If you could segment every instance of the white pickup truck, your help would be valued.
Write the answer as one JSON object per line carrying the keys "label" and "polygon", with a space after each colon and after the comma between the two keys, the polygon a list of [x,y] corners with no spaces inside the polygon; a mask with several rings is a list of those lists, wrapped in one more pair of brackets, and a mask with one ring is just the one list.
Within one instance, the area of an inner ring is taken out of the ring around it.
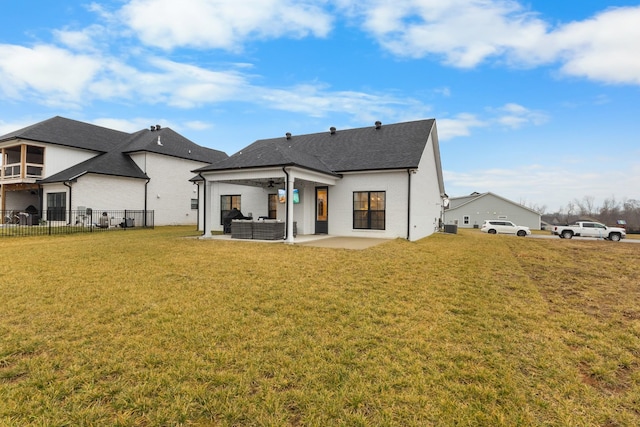
{"label": "white pickup truck", "polygon": [[626,232],[624,228],[616,227],[608,227],[603,224],[595,222],[579,221],[571,225],[563,226],[553,226],[552,234],[557,235],[561,238],[570,239],[575,236],[578,237],[589,237],[602,238],[607,240],[616,241],[626,238]]}

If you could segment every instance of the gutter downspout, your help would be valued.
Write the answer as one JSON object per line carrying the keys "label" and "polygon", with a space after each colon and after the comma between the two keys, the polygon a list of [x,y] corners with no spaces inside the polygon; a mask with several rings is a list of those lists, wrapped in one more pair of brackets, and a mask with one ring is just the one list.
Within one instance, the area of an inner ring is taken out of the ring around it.
{"label": "gutter downspout", "polygon": [[285,198],[285,229],[284,238],[285,242],[288,238],[289,234],[289,224],[288,211],[289,211],[288,207],[290,202],[289,193],[289,174],[284,165],[282,169],[286,177],[286,181],[285,192],[287,196]]}
{"label": "gutter downspout", "polygon": [[200,211],[201,213],[200,206],[200,185],[195,182],[192,184],[197,186],[197,195],[198,205],[197,209],[196,230],[199,230],[200,226]]}
{"label": "gutter downspout", "polygon": [[[206,200],[207,186],[205,178],[203,177],[201,173],[197,174],[203,181],[203,191],[202,195],[203,201],[203,206],[202,210],[203,216],[203,237],[207,234],[206,230],[207,224],[206,217],[207,219],[207,202]],[[200,211],[200,203],[199,206],[198,204]],[[199,217],[199,212],[198,215]]]}
{"label": "gutter downspout", "polygon": [[412,169],[407,169],[408,177],[408,187],[407,204],[408,202],[407,209],[407,235],[406,239],[410,242],[411,222],[411,184],[412,182],[411,177],[413,172]]}
{"label": "gutter downspout", "polygon": [[[71,181],[63,181],[63,185],[64,185],[69,188],[69,210],[68,215],[69,213],[69,218],[67,224],[68,225],[72,224],[71,223],[72,209],[72,190]],[[48,205],[48,210],[49,212],[50,208]]]}
{"label": "gutter downspout", "polygon": [[143,222],[145,229],[147,226],[147,211],[148,207],[147,203],[148,197],[148,183],[150,182],[150,178],[148,178],[145,184],[144,199],[144,218]]}

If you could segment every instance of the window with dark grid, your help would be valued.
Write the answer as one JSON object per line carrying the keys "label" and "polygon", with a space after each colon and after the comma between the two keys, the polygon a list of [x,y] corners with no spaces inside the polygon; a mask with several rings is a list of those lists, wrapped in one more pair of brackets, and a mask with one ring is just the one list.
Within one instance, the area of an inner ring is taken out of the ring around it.
{"label": "window with dark grid", "polygon": [[363,192],[353,192],[353,229],[372,229],[385,230],[386,204],[386,192],[382,191],[363,191]]}

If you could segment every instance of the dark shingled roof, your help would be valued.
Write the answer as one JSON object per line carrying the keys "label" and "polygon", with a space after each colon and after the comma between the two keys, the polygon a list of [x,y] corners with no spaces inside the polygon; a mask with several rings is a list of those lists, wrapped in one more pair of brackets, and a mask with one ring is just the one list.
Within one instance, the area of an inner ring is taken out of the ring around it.
{"label": "dark shingled roof", "polygon": [[65,170],[39,181],[42,183],[48,183],[68,181],[79,177],[88,173],[144,179],[149,178],[129,156],[117,150],[102,154],[75,165]]}
{"label": "dark shingled roof", "polygon": [[122,147],[122,152],[126,153],[143,152],[151,152],[180,158],[208,163],[214,163],[227,158],[227,154],[221,151],[207,148],[198,145],[169,128],[162,128],[159,130],[142,130],[130,135]]}
{"label": "dark shingled roof", "polygon": [[357,171],[414,168],[418,166],[430,133],[435,123],[434,119],[416,121],[372,127],[343,130],[338,130],[334,133],[326,132],[269,139],[259,140],[237,153],[222,161],[200,168],[198,172],[287,165],[295,165],[326,173],[337,174],[345,172]]}
{"label": "dark shingled roof", "polygon": [[21,139],[89,150],[101,152],[108,152],[130,135],[127,133],[57,116],[35,124],[0,137],[0,142],[17,138]]}
{"label": "dark shingled roof", "polygon": [[[162,128],[158,130],[142,130],[131,134],[57,116],[2,136],[0,136],[0,142],[18,139],[89,150],[99,153],[94,157],[40,181],[44,183],[65,181],[89,173],[147,179],[146,175],[127,154],[138,152],[151,152],[204,163],[216,163],[228,157],[224,152],[199,146],[169,128]],[[162,145],[157,144],[160,136]]]}

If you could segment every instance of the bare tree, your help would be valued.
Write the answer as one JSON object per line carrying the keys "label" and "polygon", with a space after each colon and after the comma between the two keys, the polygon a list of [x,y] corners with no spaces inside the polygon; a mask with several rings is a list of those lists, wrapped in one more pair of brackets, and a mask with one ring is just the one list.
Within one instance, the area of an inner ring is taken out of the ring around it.
{"label": "bare tree", "polygon": [[605,199],[601,207],[597,208],[594,196],[586,196],[579,200],[575,199],[567,203],[566,207],[560,207],[557,211],[546,213],[546,206],[542,206],[530,204],[529,208],[547,217],[546,220],[566,224],[571,223],[583,217],[590,217],[607,225],[617,225],[620,220],[626,221],[626,228],[628,232],[640,233],[640,199],[625,199],[621,202],[617,201],[614,196]]}
{"label": "bare tree", "polygon": [[611,196],[613,197],[605,199],[599,213],[599,220],[606,224],[616,224],[617,221],[623,219],[621,213],[621,209],[620,205],[616,202],[615,197]]}
{"label": "bare tree", "polygon": [[623,208],[622,217],[627,221],[627,230],[634,231],[640,231],[640,200],[634,199],[630,199],[623,201]]}
{"label": "bare tree", "polygon": [[540,214],[541,215],[545,214],[547,211],[547,207],[546,205],[530,204],[529,204],[528,208]]}
{"label": "bare tree", "polygon": [[595,215],[596,211],[594,203],[594,196],[584,196],[581,202],[580,200],[574,199],[574,202],[577,206],[579,210],[579,215],[583,216],[587,216],[591,217]]}
{"label": "bare tree", "polygon": [[565,218],[566,222],[569,222],[575,217],[576,213],[576,207],[574,203],[569,201],[566,207],[566,216]]}

